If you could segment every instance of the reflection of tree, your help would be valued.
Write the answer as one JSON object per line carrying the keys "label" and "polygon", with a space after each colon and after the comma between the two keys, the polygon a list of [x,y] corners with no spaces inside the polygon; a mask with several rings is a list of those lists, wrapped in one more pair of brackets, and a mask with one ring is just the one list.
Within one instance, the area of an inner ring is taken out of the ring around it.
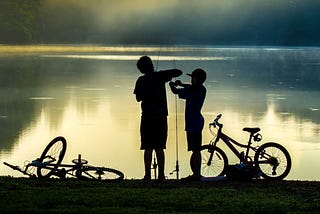
{"label": "reflection of tree", "polygon": [[[1,97],[0,102],[0,118],[1,126],[0,133],[1,139],[0,150],[6,150],[11,149],[15,141],[20,137],[21,133],[29,127],[32,122],[37,121],[43,109],[46,113],[46,117],[49,121],[50,125],[54,127],[58,126],[62,120],[64,108],[68,104],[67,100],[69,96],[65,91],[67,86],[81,84],[80,82],[84,80],[89,80],[91,74],[82,63],[75,64],[70,61],[60,60],[58,63],[56,60],[40,58],[39,57],[14,57],[2,58],[0,65],[0,93]],[[31,99],[29,98],[40,98],[53,98],[51,99]]]}
{"label": "reflection of tree", "polygon": [[[216,114],[227,110],[232,112],[236,112],[242,115],[247,115],[254,120],[256,120],[264,115],[272,106],[272,110],[283,123],[289,119],[287,118],[292,118],[299,123],[299,121],[309,121],[319,128],[320,120],[319,108],[320,104],[319,98],[317,99],[318,95],[316,91],[293,90],[273,89],[267,89],[255,87],[256,88],[235,88],[235,86],[228,85],[223,88],[218,87],[209,87],[203,112],[212,112]],[[214,114],[209,116],[214,117]]]}
{"label": "reflection of tree", "polygon": [[1,124],[0,134],[1,138],[1,149],[10,149],[13,143],[19,136],[24,128],[29,125],[30,121],[36,116],[35,108],[29,100],[28,102],[28,89],[32,89],[33,85],[37,85],[37,79],[33,72],[33,66],[27,61],[22,60],[18,62],[14,60],[10,59],[8,61],[2,60],[0,66],[1,75],[0,82],[0,90],[1,94],[0,105],[0,115],[2,115]]}
{"label": "reflection of tree", "polygon": [[1,120],[0,118],[1,127],[0,132],[1,139],[0,150],[6,150],[12,148],[14,142],[19,136],[24,129],[24,128],[28,126],[30,122],[36,115],[36,113],[33,105],[28,101],[24,95],[14,89],[8,90],[1,90],[0,109]]}
{"label": "reflection of tree", "polygon": [[[45,118],[51,129],[55,130],[61,125],[67,105],[71,104],[76,106],[77,113],[82,114],[95,111],[100,103],[102,99],[109,99],[113,109],[117,112],[111,115],[119,116],[123,112],[127,112],[130,107],[126,103],[127,99],[124,98],[132,95],[133,82],[132,78],[132,68],[131,64],[108,61],[99,61],[67,59],[43,58],[36,56],[31,56],[17,57],[14,56],[10,57],[2,57],[0,65],[0,117],[1,127],[0,132],[2,143],[1,141],[0,149],[10,150],[23,131],[29,129],[33,122],[38,122],[41,113],[45,113]],[[120,122],[125,126],[130,118],[122,118]]]}

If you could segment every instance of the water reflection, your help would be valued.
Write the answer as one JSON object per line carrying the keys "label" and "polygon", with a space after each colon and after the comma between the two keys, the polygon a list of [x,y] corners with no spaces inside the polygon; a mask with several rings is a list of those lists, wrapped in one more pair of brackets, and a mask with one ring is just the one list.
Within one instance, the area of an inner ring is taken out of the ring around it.
{"label": "water reflection", "polygon": [[[66,156],[64,162],[71,162],[79,153],[93,164],[110,166],[124,171],[128,178],[140,178],[143,174],[143,155],[139,148],[140,105],[135,100],[132,92],[135,81],[139,74],[135,66],[137,56],[148,54],[158,55],[155,48],[124,51],[116,50],[117,54],[122,53],[122,60],[105,59],[99,60],[84,58],[55,56],[49,53],[32,56],[0,56],[0,83],[0,111],[1,133],[0,160],[19,164],[37,157],[52,138],[59,135],[66,137],[68,143]],[[304,50],[277,50],[217,49],[192,49],[192,52],[171,48],[160,55],[159,70],[174,66],[172,60],[179,57],[184,60],[176,62],[176,66],[187,72],[196,67],[202,67],[208,71],[207,97],[203,110],[207,125],[217,113],[222,113],[225,132],[237,139],[246,142],[248,137],[246,133],[241,131],[244,126],[261,127],[264,141],[276,141],[288,148],[293,160],[293,168],[287,179],[299,179],[320,180],[320,173],[314,170],[319,151],[320,123],[318,91],[315,87],[319,82],[314,73],[315,65],[307,64],[315,61],[315,56]],[[168,92],[169,110],[169,130],[166,166],[166,173],[172,178],[176,177],[169,173],[175,169],[176,152],[174,96]],[[187,153],[184,129],[184,102],[178,101],[178,139],[181,176],[189,175],[189,153]],[[0,175],[19,175],[1,165]],[[211,137],[208,130],[204,130],[204,142],[209,142]],[[201,60],[201,57],[211,57],[224,60]],[[274,75],[276,71],[272,66],[278,66],[279,75]],[[303,64],[303,68],[296,67],[297,63]],[[182,79],[189,82],[186,74]],[[302,72],[311,74],[306,78]],[[300,84],[302,80],[307,81],[305,85]],[[270,62],[266,66],[266,56]],[[295,65],[295,72],[290,73]],[[318,56],[318,52],[311,50]],[[77,55],[72,52],[70,56]]]}

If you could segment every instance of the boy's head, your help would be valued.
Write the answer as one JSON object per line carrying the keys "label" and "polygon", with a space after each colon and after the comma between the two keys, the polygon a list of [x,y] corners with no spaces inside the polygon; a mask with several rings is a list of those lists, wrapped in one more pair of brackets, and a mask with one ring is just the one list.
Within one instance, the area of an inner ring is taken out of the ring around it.
{"label": "boy's head", "polygon": [[154,71],[154,67],[151,59],[149,58],[151,57],[146,56],[142,56],[137,62],[137,67],[140,71],[140,72],[144,74],[149,73]]}
{"label": "boy's head", "polygon": [[192,77],[192,84],[200,85],[204,83],[206,79],[206,72],[202,69],[198,68],[196,69],[191,73],[193,74],[187,74]]}

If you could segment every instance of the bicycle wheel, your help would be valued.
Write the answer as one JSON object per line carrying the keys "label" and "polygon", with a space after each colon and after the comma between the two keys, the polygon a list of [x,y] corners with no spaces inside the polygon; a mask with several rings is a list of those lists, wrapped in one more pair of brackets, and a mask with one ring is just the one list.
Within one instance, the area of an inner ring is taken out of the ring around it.
{"label": "bicycle wheel", "polygon": [[266,179],[268,179],[281,180],[287,176],[290,171],[292,162],[290,156],[288,152],[284,147],[279,144],[270,142],[271,143],[266,143],[259,147],[256,153],[255,152],[254,161],[255,165],[259,168],[262,174],[261,176]]}
{"label": "bicycle wheel", "polygon": [[38,177],[50,177],[56,171],[63,159],[66,151],[66,145],[67,147],[66,139],[63,137],[59,136],[59,137],[54,138],[46,147],[37,161],[41,162],[39,167],[37,167],[37,173]]}
{"label": "bicycle wheel", "polygon": [[120,171],[115,169],[103,167],[86,166],[81,169],[81,174],[80,171],[76,172],[76,175],[79,179],[88,180],[109,181],[120,181],[124,179],[124,174]]}
{"label": "bicycle wheel", "polygon": [[201,148],[201,160],[202,158],[201,167],[201,175],[205,177],[210,177],[221,176],[225,175],[226,169],[227,164],[228,166],[228,160],[226,155],[220,148],[212,146],[213,145],[203,145]]}

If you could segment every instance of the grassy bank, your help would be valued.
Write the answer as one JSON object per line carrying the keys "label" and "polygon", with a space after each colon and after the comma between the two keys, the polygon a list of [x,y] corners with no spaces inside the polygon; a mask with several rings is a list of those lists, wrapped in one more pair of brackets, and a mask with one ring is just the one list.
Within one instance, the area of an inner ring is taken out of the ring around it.
{"label": "grassy bank", "polygon": [[213,213],[320,213],[320,182],[292,181],[270,182],[263,180],[248,182],[232,182],[228,181],[214,182],[183,182],[174,180],[163,183],[159,183],[153,182],[147,183],[137,180],[127,180],[117,183],[105,183],[82,181],[72,179],[63,181],[55,179],[42,180],[25,178],[0,177],[0,213],[11,212],[17,213],[36,212],[55,213],[55,212],[78,213],[110,213],[114,212],[131,213],[164,213],[181,212],[186,213],[190,212]]}

